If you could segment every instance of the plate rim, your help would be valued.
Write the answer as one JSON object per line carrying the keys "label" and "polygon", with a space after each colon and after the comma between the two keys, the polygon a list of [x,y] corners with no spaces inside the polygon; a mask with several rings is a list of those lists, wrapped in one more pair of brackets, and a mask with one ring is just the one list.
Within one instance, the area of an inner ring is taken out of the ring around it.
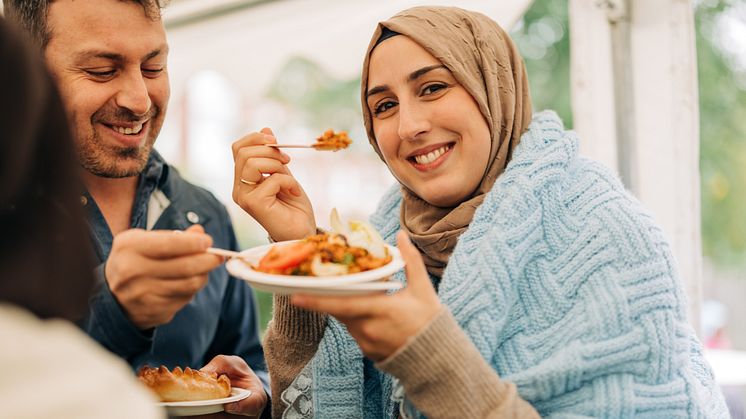
{"label": "plate rim", "polygon": [[231,395],[224,398],[190,401],[168,402],[157,402],[156,406],[165,408],[174,407],[184,408],[187,407],[200,407],[220,404],[220,405],[242,400],[249,397],[253,394],[252,390],[235,387],[231,387]]}
{"label": "plate rim", "polygon": [[[280,285],[274,285],[258,283],[252,283],[253,287],[258,290],[275,294],[292,294],[296,293],[316,295],[335,296],[349,296],[362,295],[380,292],[385,292],[398,291],[404,288],[404,284],[396,280],[386,281],[387,282],[372,281],[328,287],[301,287],[299,286],[287,287]],[[371,287],[369,285],[376,285]]]}

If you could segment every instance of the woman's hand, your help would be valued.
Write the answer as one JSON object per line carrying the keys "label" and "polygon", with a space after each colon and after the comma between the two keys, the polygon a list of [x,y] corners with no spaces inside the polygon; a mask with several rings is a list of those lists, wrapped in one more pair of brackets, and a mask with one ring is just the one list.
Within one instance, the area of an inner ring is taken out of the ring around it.
{"label": "woman's hand", "polygon": [[441,304],[431,283],[420,254],[403,231],[397,234],[398,247],[406,264],[407,286],[404,290],[392,295],[377,294],[353,297],[326,297],[295,294],[290,301],[298,307],[330,314],[345,325],[353,338],[357,341],[363,353],[369,358],[375,361],[384,360],[404,345],[408,339],[422,330],[440,311]]}
{"label": "woman's hand", "polygon": [[286,165],[290,162],[290,157],[278,149],[265,145],[277,142],[270,128],[265,128],[258,132],[252,133],[235,142],[232,146],[235,167],[232,199],[267,230],[272,239],[279,241],[299,239],[315,233],[316,229],[312,206],[309,199],[297,181],[292,175]]}

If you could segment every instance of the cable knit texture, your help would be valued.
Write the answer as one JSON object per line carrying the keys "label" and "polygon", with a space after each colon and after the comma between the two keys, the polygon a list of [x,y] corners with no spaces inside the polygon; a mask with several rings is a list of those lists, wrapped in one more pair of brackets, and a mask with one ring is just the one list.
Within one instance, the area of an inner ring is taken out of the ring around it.
{"label": "cable knit texture", "polygon": [[[578,143],[573,132],[566,132],[554,112],[538,113],[515,151],[512,160],[474,216],[472,223],[460,238],[442,277],[438,295],[485,360],[503,380],[516,384],[519,395],[532,404],[542,416],[624,418],[727,418],[727,410],[699,344],[685,318],[685,301],[669,246],[651,217],[606,168],[578,156]],[[368,418],[397,417],[396,396],[402,390],[397,380],[372,367],[342,324],[330,318],[323,338],[311,363],[313,410],[320,418]],[[396,187],[385,196],[371,221],[390,244],[395,242],[401,194]]]}

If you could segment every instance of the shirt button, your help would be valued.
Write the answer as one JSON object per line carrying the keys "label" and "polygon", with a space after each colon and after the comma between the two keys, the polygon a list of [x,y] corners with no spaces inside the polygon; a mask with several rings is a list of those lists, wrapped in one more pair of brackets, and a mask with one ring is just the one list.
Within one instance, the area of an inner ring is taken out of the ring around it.
{"label": "shirt button", "polygon": [[87,198],[84,196],[80,196],[80,203],[84,206],[86,206],[88,202]]}
{"label": "shirt button", "polygon": [[194,211],[189,211],[188,213],[187,211],[186,217],[188,221],[194,224],[198,223],[200,220],[200,218],[197,213],[193,212]]}

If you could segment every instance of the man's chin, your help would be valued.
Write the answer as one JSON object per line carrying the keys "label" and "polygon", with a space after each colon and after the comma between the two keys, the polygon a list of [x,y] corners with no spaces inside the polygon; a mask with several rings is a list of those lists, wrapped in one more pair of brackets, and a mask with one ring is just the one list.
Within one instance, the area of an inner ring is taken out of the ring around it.
{"label": "man's chin", "polygon": [[122,158],[115,162],[103,162],[99,161],[89,162],[85,161],[82,163],[83,168],[90,173],[98,177],[116,179],[138,176],[144,170],[147,163],[147,157],[143,158],[128,158],[130,159]]}
{"label": "man's chin", "polygon": [[152,145],[144,147],[121,148],[108,150],[94,147],[84,147],[78,150],[81,166],[90,173],[98,177],[104,178],[117,179],[138,176],[145,168],[152,149]]}

